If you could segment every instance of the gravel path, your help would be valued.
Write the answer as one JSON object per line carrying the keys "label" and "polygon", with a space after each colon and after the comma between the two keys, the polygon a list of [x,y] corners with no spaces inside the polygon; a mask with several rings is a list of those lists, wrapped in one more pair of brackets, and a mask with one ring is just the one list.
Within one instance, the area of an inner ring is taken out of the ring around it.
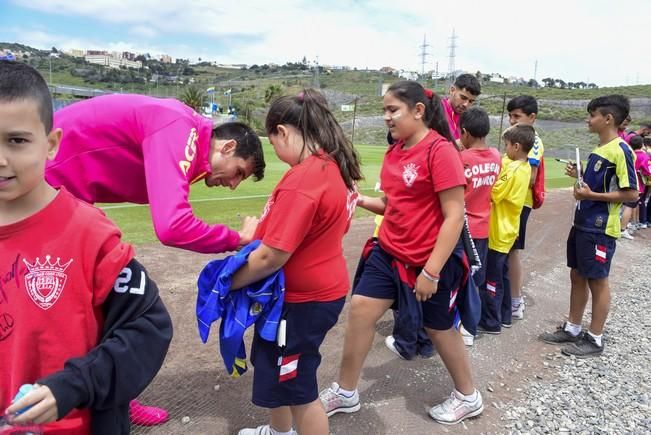
{"label": "gravel path", "polygon": [[[649,266],[643,263],[631,266],[620,286],[619,292],[613,295],[605,336],[606,347],[602,357],[583,360],[561,356],[559,352],[539,354],[543,362],[543,372],[534,376],[534,380],[521,390],[521,395],[526,399],[504,406],[505,411],[501,418],[504,423],[504,432],[518,434],[568,433],[583,434],[647,434],[651,432],[651,341],[648,336],[651,325],[651,293],[651,280],[648,275]],[[618,242],[618,250],[633,248],[622,244],[627,242]],[[549,346],[549,351],[555,351],[554,346]],[[541,379],[554,379],[546,383]]]}

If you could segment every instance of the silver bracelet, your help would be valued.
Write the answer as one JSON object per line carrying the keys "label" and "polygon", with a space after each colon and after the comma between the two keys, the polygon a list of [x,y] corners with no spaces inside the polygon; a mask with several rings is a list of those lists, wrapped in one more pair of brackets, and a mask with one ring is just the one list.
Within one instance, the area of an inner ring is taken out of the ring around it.
{"label": "silver bracelet", "polygon": [[421,271],[421,274],[429,281],[434,283],[438,283],[440,279],[431,275],[423,268]]}

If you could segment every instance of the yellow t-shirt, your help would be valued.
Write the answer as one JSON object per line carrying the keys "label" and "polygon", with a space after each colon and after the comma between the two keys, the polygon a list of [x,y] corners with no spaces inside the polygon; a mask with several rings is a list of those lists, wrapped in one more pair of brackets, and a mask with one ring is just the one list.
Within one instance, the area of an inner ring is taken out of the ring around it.
{"label": "yellow t-shirt", "polygon": [[376,215],[375,218],[375,222],[376,226],[374,231],[373,236],[377,238],[379,234],[379,230],[382,222],[383,220],[383,216],[381,215]]}
{"label": "yellow t-shirt", "polygon": [[524,204],[531,175],[531,167],[527,161],[513,161],[505,156],[502,161],[502,168],[498,179],[494,185],[491,194],[492,204],[489,223],[489,240],[488,245],[490,249],[503,253],[509,253],[519,233],[520,216]]}
{"label": "yellow t-shirt", "polygon": [[[531,167],[538,167],[543,156],[544,152],[544,146],[542,141],[536,133],[535,141],[533,146],[528,154],[528,160]],[[533,206],[533,194],[530,186],[527,191],[526,197],[524,205],[527,207],[532,208]]]}

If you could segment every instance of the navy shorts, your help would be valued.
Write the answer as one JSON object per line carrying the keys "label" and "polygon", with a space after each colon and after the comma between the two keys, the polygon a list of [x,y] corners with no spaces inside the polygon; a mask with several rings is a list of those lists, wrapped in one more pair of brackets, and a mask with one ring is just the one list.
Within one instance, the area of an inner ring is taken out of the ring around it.
{"label": "navy shorts", "polygon": [[473,275],[473,279],[477,287],[480,288],[484,283],[486,279],[487,262],[488,250],[488,238],[484,239],[473,239],[476,248],[481,262],[481,269],[477,270]]}
{"label": "navy shorts", "polygon": [[520,219],[519,234],[516,240],[513,245],[512,250],[522,250],[525,248],[526,232],[527,225],[528,219],[532,209],[530,207],[524,206],[520,215]]}
{"label": "navy shorts", "polygon": [[[436,330],[447,330],[453,327],[456,310],[456,299],[464,273],[464,269],[459,258],[452,255],[445,264],[440,273],[437,292],[427,302],[422,302],[423,320],[424,327]],[[353,290],[353,294],[379,299],[386,299],[395,301],[392,308],[396,308],[395,302],[398,297],[398,289],[392,264],[394,258],[379,246],[374,247],[366,261],[365,267],[360,279]],[[417,267],[417,275],[422,268]]]}
{"label": "navy shorts", "polygon": [[478,325],[487,331],[500,332],[502,325],[511,325],[512,321],[511,298],[511,292],[510,283],[508,275],[508,254],[502,253],[491,249],[488,253],[486,279],[480,288],[481,306],[481,319]]}
{"label": "navy shorts", "polygon": [[609,277],[609,270],[616,247],[616,239],[605,234],[591,233],[571,228],[567,242],[567,266],[573,269],[577,269],[580,275],[589,279],[602,279]]}
{"label": "navy shorts", "polygon": [[255,332],[252,347],[251,362],[254,367],[253,390],[252,401],[255,405],[267,408],[274,408],[282,406],[295,406],[309,404],[318,398],[317,370],[321,361],[320,347],[328,331],[336,324],[345,302],[345,297],[329,302],[285,303],[282,316],[286,321],[286,347],[280,348],[277,343],[264,340]]}

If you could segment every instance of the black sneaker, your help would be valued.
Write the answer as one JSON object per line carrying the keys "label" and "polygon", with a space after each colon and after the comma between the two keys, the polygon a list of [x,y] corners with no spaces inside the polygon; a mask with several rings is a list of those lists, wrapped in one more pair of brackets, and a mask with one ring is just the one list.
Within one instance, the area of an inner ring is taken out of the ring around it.
{"label": "black sneaker", "polygon": [[602,336],[602,346],[597,345],[596,340],[588,333],[584,333],[580,341],[564,346],[561,350],[562,353],[569,356],[574,356],[578,358],[587,358],[602,355],[604,348]]}
{"label": "black sneaker", "polygon": [[567,321],[563,325],[559,326],[555,332],[551,333],[543,333],[539,335],[539,339],[544,342],[551,344],[556,344],[573,343],[578,342],[584,334],[580,333],[576,336],[575,336],[566,331],[565,328]]}
{"label": "black sneaker", "polygon": [[510,328],[512,327],[512,323],[503,323],[500,325],[504,328]]}
{"label": "black sneaker", "polygon": [[478,325],[477,330],[478,335],[487,334],[494,335],[498,335],[501,333],[501,329],[494,330],[485,328],[481,326],[479,326]]}

